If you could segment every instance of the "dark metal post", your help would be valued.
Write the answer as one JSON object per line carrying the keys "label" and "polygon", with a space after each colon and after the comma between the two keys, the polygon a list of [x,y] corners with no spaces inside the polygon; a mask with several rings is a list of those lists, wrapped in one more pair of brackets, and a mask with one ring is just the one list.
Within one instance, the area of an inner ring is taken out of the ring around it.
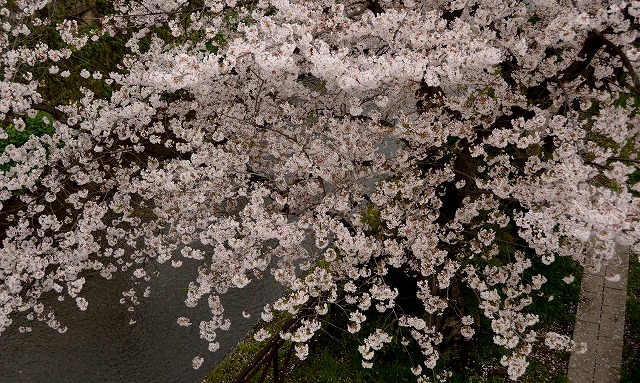
{"label": "dark metal post", "polygon": [[278,349],[279,345],[277,341],[274,345],[273,364],[273,373],[274,383],[279,383],[278,362]]}

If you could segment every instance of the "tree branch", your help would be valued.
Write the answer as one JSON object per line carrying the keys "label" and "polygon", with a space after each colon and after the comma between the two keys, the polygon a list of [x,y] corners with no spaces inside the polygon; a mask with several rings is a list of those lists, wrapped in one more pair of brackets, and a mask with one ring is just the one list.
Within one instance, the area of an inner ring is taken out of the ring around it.
{"label": "tree branch", "polygon": [[628,159],[623,158],[619,157],[610,157],[612,158],[608,158],[607,161],[614,161],[629,162],[637,164],[640,164],[640,160]]}
{"label": "tree branch", "polygon": [[608,47],[617,55],[619,56],[630,75],[632,79],[633,83],[632,87],[635,94],[640,96],[639,89],[640,91],[640,81],[633,67],[625,53],[618,46],[608,39],[600,32],[596,31],[591,32],[596,36]]}
{"label": "tree branch", "polygon": [[[46,104],[41,103],[37,103],[32,105],[31,104],[31,108],[35,110],[42,111],[48,113],[53,116],[56,120],[64,124],[69,125],[66,113],[65,113],[54,107]],[[78,127],[78,124],[77,124],[71,127]]]}

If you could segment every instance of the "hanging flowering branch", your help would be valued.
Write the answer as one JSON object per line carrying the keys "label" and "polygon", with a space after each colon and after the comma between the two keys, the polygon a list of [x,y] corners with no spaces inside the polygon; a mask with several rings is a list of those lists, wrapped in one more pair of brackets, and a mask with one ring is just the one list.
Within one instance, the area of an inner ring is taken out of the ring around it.
{"label": "hanging flowering branch", "polygon": [[[200,333],[214,351],[216,330],[230,327],[217,296],[232,288],[241,288],[267,273],[292,291],[266,308],[262,319],[269,320],[272,310],[295,312],[313,297],[319,297],[315,314],[326,315],[329,302],[349,313],[348,332],[359,333],[371,312],[388,312],[422,350],[423,362],[412,370],[417,376],[436,366],[450,317],[460,321],[459,339],[473,338],[477,321],[462,308],[461,294],[474,294],[483,316],[490,320],[496,345],[507,350],[502,362],[512,380],[523,375],[532,346],[542,335],[548,348],[571,348],[573,342],[556,333],[538,334],[533,329],[539,317],[529,308],[546,277],[528,272],[534,263],[551,264],[559,257],[568,257],[584,267],[599,267],[614,256],[616,243],[635,247],[640,236],[637,156],[639,141],[638,29],[640,6],[637,2],[500,1],[444,2],[397,0],[357,1],[118,0],[112,3],[98,26],[82,30],[74,20],[57,20],[53,1],[0,1],[1,141],[13,130],[23,131],[32,117],[43,116],[54,132],[30,136],[25,143],[3,145],[0,162],[0,333],[8,328],[19,311],[61,330],[65,329],[40,299],[51,294],[74,297],[81,311],[92,307],[82,295],[85,274],[95,270],[108,279],[115,273],[130,273],[135,280],[149,281],[148,264],[169,262],[179,268],[185,257],[202,263],[185,299],[188,307],[207,300],[212,318],[200,323]],[[372,367],[375,353],[391,341],[392,333],[379,329],[363,335],[363,367]],[[301,359],[308,353],[305,344],[321,326],[311,318],[290,336]],[[417,302],[403,306],[397,297],[409,285]],[[111,58],[86,53],[98,46],[109,47]],[[520,250],[500,249],[505,237]],[[189,325],[191,319],[180,317],[178,324]],[[126,297],[137,302],[135,290]]]}

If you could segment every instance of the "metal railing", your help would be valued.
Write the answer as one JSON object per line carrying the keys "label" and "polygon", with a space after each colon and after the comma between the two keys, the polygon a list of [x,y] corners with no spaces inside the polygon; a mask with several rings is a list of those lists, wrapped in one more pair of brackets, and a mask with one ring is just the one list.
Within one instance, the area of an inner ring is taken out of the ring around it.
{"label": "metal railing", "polygon": [[[256,355],[252,360],[236,377],[233,381],[235,383],[242,383],[251,382],[256,375],[260,373],[257,383],[262,383],[266,381],[271,370],[274,383],[282,383],[286,377],[291,371],[295,362],[292,363],[292,357],[295,351],[295,343],[291,341],[289,345],[285,345],[286,341],[277,333],[269,341]],[[280,332],[282,333],[295,330],[302,325],[302,321],[305,317],[312,309],[317,300],[317,297],[307,303],[295,316],[285,323]],[[286,349],[282,357],[281,365],[279,351],[283,349],[283,345]],[[309,344],[313,343],[313,339]]]}

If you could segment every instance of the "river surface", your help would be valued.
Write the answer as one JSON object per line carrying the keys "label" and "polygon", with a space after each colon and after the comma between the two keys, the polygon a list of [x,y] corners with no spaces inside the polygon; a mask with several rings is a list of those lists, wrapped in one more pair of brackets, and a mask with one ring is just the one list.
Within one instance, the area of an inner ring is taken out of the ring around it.
{"label": "river surface", "polygon": [[[143,298],[133,313],[126,310],[130,305],[119,304],[122,292],[133,286],[133,281],[122,274],[109,281],[97,276],[89,276],[81,295],[89,301],[88,309],[83,312],[78,310],[74,300],[67,297],[64,302],[57,302],[57,297],[51,297],[59,321],[69,329],[65,334],[60,334],[41,322],[14,319],[14,324],[0,336],[0,383],[78,383],[199,382],[246,334],[259,319],[263,305],[276,299],[282,292],[282,288],[271,279],[266,278],[255,281],[241,290],[232,290],[222,297],[226,317],[232,322],[230,331],[218,331],[219,350],[213,354],[207,350],[207,343],[199,338],[198,323],[209,318],[207,301],[202,301],[196,308],[187,308],[184,303],[188,282],[195,279],[198,262],[186,259],[182,267],[176,269],[168,265],[157,265],[159,275],[147,283],[151,288],[151,296]],[[198,354],[206,359],[198,371],[192,368],[192,358]],[[188,327],[181,327],[175,322],[180,315],[190,318],[193,324]],[[33,331],[19,334],[18,327],[24,324],[32,325]],[[251,318],[243,318],[242,310],[250,312]],[[137,323],[129,325],[132,319]]]}
{"label": "river surface", "polygon": [[[58,302],[56,296],[49,298],[58,319],[69,330],[62,335],[40,322],[14,319],[14,324],[0,336],[0,383],[179,383],[200,382],[250,330],[258,320],[264,304],[275,301],[285,291],[267,272],[265,278],[256,280],[241,290],[231,290],[221,298],[226,316],[232,323],[229,331],[217,331],[217,340],[221,348],[213,354],[207,350],[208,344],[199,337],[198,323],[210,318],[207,301],[203,299],[196,308],[187,308],[184,303],[189,282],[195,280],[200,262],[175,255],[183,261],[183,265],[176,269],[167,264],[145,267],[149,273],[154,266],[159,275],[150,280],[151,296],[143,298],[133,313],[126,310],[128,306],[119,303],[123,291],[130,290],[134,282],[124,273],[115,273],[113,281],[97,276],[89,276],[81,295],[89,301],[88,309],[83,312],[78,310],[74,300],[68,297],[64,302]],[[402,145],[395,137],[383,141],[378,150],[388,158]],[[370,192],[381,177],[375,176],[361,181]],[[192,358],[199,355],[206,359],[198,370],[192,369]],[[190,327],[180,327],[175,320],[182,316],[190,318],[192,323]],[[33,330],[28,333],[18,333],[19,325],[30,325]],[[311,250],[313,242],[308,237],[304,246]],[[249,318],[243,317],[243,310],[251,314]],[[135,319],[134,325],[128,323]]]}

